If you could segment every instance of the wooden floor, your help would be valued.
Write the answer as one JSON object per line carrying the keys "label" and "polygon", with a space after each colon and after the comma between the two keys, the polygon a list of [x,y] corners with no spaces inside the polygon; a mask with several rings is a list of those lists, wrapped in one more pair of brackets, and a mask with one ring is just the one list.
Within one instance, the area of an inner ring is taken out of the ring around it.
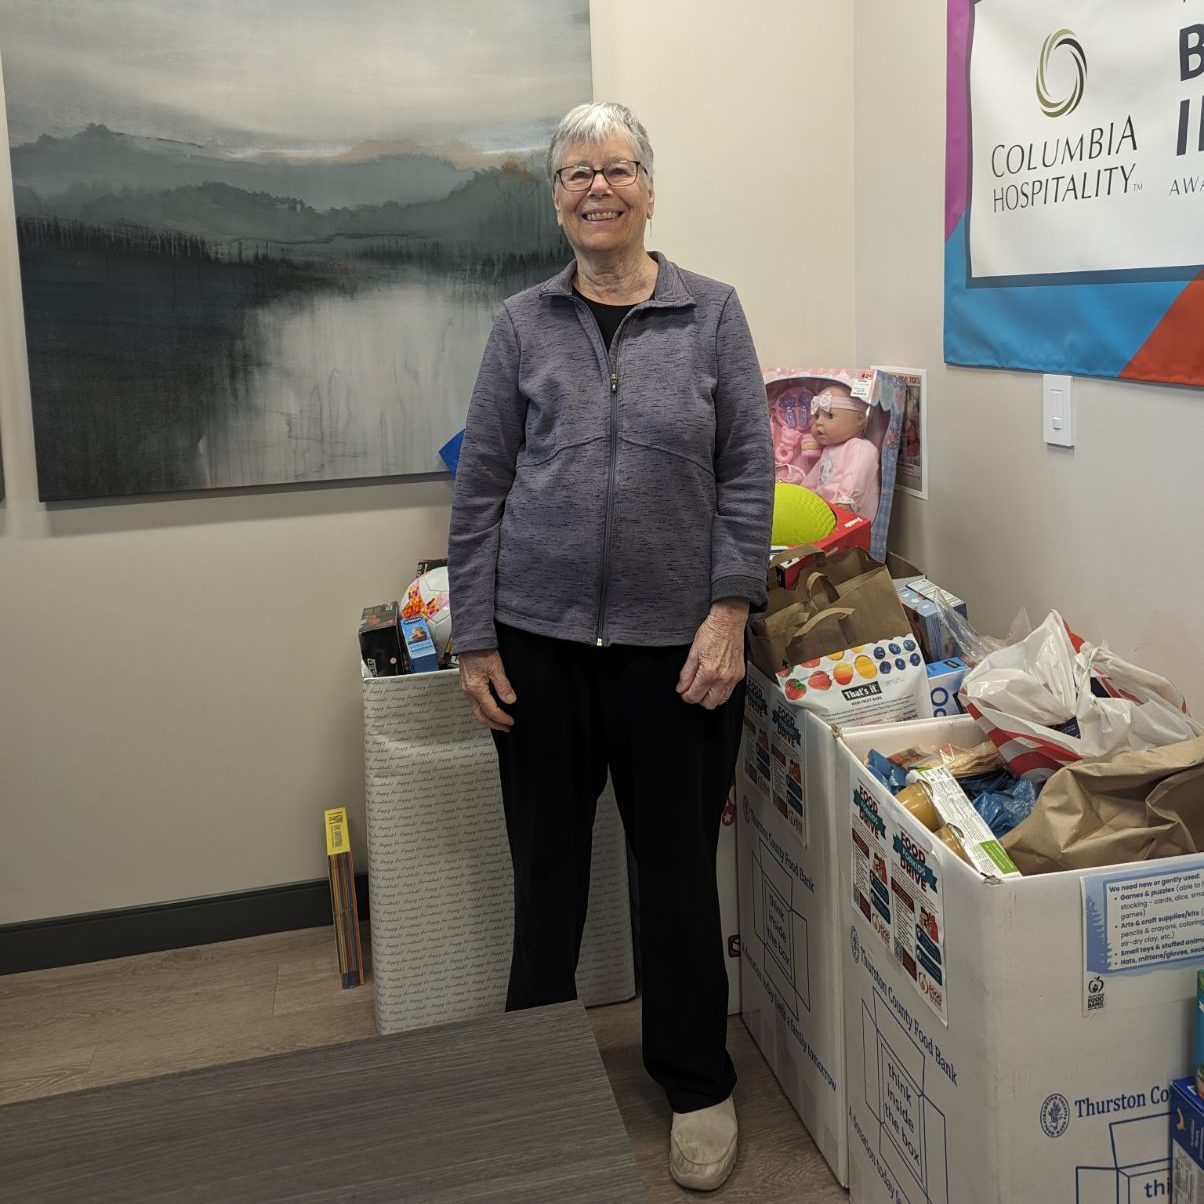
{"label": "wooden floor", "polygon": [[[345,992],[339,986],[332,929],[314,929],[0,978],[0,1104],[111,1083],[375,1035],[371,985]],[[761,1204],[843,1204],[848,1195],[838,1187],[738,1018],[729,1021],[729,1048],[740,1076],[736,1099],[741,1122],[741,1156],[729,1184],[715,1197],[733,1204],[756,1200]],[[589,1015],[651,1202],[700,1198],[673,1185],[666,1170],[669,1111],[661,1092],[642,1070],[639,1049],[639,1002],[590,1009]]]}

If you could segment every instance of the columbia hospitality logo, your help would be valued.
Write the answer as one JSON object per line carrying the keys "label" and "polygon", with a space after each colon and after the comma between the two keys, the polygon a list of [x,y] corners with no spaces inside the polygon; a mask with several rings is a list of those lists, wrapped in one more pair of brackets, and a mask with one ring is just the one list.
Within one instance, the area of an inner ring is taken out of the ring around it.
{"label": "columbia hospitality logo", "polygon": [[[1038,101],[1047,116],[1053,118],[1061,117],[1072,113],[1079,104],[1084,93],[1087,67],[1085,52],[1073,32],[1067,29],[1061,29],[1049,35],[1042,46],[1036,77],[1036,89]],[[1069,95],[1059,99],[1051,96],[1046,78],[1051,58],[1064,47],[1071,53],[1075,68],[1075,80]]]}

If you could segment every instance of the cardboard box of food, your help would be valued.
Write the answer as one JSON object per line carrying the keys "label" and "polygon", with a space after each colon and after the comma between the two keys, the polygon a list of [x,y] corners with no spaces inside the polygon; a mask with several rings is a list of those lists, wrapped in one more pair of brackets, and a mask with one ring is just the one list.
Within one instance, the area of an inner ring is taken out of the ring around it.
{"label": "cardboard box of food", "polygon": [[859,1204],[1098,1204],[1165,1198],[1170,1188],[1167,1134],[1171,1081],[1190,1069],[1196,965],[1204,961],[1204,855],[1007,880],[978,874],[909,815],[861,764],[871,747],[888,754],[912,747],[978,744],[982,735],[972,719],[963,717],[843,731],[836,752],[837,859],[841,872],[842,949],[851,1198]]}

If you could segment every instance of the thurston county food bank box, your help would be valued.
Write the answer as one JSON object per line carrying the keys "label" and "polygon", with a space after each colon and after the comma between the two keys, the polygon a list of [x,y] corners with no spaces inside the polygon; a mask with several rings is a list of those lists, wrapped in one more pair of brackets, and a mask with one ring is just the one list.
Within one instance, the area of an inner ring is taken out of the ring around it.
{"label": "thurston county food bank box", "polygon": [[744,731],[737,773],[741,1010],[744,1022],[839,1182],[847,1183],[848,1139],[846,1116],[840,957],[841,922],[835,849],[833,790],[836,746],[830,726],[788,702],[768,677],[748,666]]}
{"label": "thurston county food bank box", "polygon": [[1126,1204],[1169,1197],[1167,1130],[1171,1081],[1190,1070],[1196,965],[1204,960],[1204,855],[999,881],[983,879],[905,812],[860,763],[871,747],[888,754],[910,747],[978,743],[982,735],[973,720],[964,717],[844,730],[836,750],[851,1200],[858,1204]]}

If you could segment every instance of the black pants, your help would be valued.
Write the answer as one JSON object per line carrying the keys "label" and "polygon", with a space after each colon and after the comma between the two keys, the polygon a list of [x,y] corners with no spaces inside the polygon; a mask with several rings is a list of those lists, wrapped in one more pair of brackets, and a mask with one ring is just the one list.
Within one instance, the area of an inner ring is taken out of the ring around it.
{"label": "black pants", "polygon": [[507,1008],[513,1010],[576,998],[575,973],[586,914],[595,808],[609,769],[621,815],[638,869],[644,1065],[665,1091],[674,1112],[693,1111],[725,1100],[735,1084],[735,1070],[726,1051],[727,984],[715,868],[720,818],[738,754],[744,684],[714,712],[683,702],[674,689],[689,647],[592,646],[542,637],[498,624],[499,650],[518,701],[507,709],[516,719],[511,732],[495,733],[508,835],[515,871],[515,935]]}

